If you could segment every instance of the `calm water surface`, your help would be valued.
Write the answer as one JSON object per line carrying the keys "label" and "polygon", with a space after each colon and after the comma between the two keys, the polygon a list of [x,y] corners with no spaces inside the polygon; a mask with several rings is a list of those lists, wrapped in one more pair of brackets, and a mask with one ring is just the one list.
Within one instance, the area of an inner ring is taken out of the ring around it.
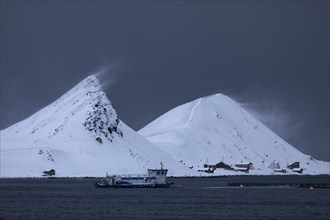
{"label": "calm water surface", "polygon": [[95,188],[93,185],[96,179],[0,179],[0,187],[0,219],[191,219],[300,219],[330,219],[330,189],[315,189],[280,187],[226,187],[227,183],[236,179],[230,178],[174,178],[175,183],[183,188],[155,189],[110,189]]}

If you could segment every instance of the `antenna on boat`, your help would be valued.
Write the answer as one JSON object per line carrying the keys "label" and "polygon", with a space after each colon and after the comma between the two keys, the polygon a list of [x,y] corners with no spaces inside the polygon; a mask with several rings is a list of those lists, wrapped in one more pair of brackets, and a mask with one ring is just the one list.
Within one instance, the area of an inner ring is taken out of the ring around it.
{"label": "antenna on boat", "polygon": [[161,169],[163,169],[163,163],[161,161],[160,166],[161,164]]}

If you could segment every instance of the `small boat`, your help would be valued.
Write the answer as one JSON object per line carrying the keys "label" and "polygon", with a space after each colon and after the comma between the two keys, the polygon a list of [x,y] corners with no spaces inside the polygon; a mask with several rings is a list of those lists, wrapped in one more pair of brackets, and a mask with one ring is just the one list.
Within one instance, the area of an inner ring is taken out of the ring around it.
{"label": "small boat", "polygon": [[95,183],[95,186],[99,188],[168,188],[172,183],[166,180],[166,176],[168,171],[167,169],[160,168],[162,169],[148,169],[148,173],[143,175],[108,175],[99,182]]}

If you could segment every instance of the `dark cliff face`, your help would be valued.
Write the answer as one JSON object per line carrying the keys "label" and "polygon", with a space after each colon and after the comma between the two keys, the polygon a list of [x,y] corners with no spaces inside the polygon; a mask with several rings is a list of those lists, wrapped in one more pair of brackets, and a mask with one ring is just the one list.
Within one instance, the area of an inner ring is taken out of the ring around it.
{"label": "dark cliff face", "polygon": [[87,98],[87,102],[91,107],[92,110],[87,112],[87,117],[83,124],[90,134],[94,136],[96,141],[102,143],[106,140],[112,142],[115,135],[122,137],[123,135],[122,131],[118,127],[120,121],[117,115],[115,110],[112,106],[111,103],[103,91],[100,84],[95,76],[89,76],[85,81],[82,87],[88,90],[85,94],[85,98]]}
{"label": "dark cliff face", "polygon": [[103,103],[99,97],[98,96],[96,103],[93,108],[93,111],[88,112],[88,116],[83,124],[88,131],[93,135],[95,135],[95,138],[98,142],[103,143],[103,138],[104,138],[112,142],[114,135],[118,135],[122,137],[124,135],[118,127],[120,121],[117,116],[113,109],[109,103]]}

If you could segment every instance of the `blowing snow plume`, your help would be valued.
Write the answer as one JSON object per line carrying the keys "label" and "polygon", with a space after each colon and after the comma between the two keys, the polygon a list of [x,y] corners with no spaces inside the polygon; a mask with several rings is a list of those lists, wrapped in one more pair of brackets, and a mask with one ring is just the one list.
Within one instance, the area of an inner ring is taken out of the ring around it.
{"label": "blowing snow plume", "polygon": [[110,64],[101,66],[98,70],[94,72],[94,74],[97,78],[101,84],[102,88],[105,90],[112,86],[113,85],[118,81],[119,77],[119,66],[121,65],[121,61],[117,61]]}

